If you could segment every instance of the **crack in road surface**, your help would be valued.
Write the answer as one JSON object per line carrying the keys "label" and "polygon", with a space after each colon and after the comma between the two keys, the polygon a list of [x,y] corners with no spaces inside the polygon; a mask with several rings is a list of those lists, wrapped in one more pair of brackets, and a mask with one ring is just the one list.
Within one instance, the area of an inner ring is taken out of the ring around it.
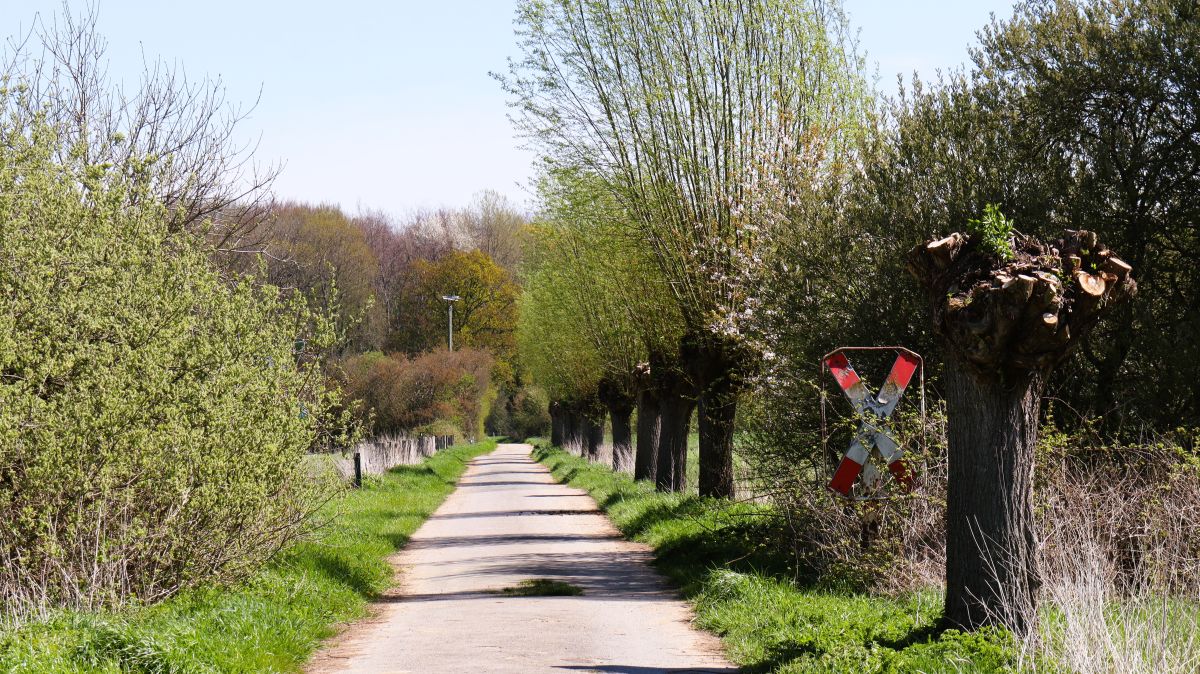
{"label": "crack in road surface", "polygon": [[[483,672],[522,674],[582,672],[613,674],[699,673],[730,674],[739,671],[722,656],[718,639],[691,627],[692,611],[648,565],[652,555],[647,547],[624,540],[585,492],[556,483],[546,469],[529,457],[530,446],[508,444],[471,462],[457,489],[393,559],[400,584],[378,602],[373,617],[350,627],[314,659],[309,674],[457,674]],[[560,581],[583,588],[580,596],[505,597],[495,592],[531,578]]]}

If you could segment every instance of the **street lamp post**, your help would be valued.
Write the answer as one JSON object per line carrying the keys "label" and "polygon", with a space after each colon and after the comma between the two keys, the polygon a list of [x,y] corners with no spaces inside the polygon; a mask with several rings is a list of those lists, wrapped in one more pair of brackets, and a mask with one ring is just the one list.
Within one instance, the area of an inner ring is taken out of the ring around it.
{"label": "street lamp post", "polygon": [[449,311],[448,336],[448,348],[451,353],[453,350],[453,319],[454,313],[453,308],[455,302],[461,299],[458,295],[443,295],[442,299],[448,302]]}

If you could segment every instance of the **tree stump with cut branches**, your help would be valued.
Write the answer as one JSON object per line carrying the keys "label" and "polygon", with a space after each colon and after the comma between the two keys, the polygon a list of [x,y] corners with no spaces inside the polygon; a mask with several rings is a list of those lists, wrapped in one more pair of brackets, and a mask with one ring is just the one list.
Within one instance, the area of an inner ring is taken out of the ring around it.
{"label": "tree stump with cut branches", "polygon": [[929,294],[935,328],[947,350],[945,377],[948,413],[947,580],[945,619],[949,626],[970,629],[998,623],[1022,635],[1035,628],[1040,578],[1032,505],[1032,483],[1041,397],[1050,372],[1083,340],[1109,308],[1133,296],[1136,290],[1131,267],[1100,243],[1093,232],[1068,230],[1062,239],[1049,244],[1017,233],[1010,238],[1011,250],[998,252],[981,245],[979,237],[958,233],[917,246],[909,253],[908,268]]}

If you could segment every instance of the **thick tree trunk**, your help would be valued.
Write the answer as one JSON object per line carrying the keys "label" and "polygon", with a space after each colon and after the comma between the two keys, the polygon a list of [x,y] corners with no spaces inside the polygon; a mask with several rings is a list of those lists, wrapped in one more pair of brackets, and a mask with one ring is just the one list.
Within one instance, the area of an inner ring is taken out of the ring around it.
{"label": "thick tree trunk", "polygon": [[743,376],[750,362],[749,354],[733,340],[706,333],[690,335],[681,342],[681,358],[699,392],[699,495],[720,498],[734,498],[733,463],[733,434],[738,394]]}
{"label": "thick tree trunk", "polygon": [[696,405],[696,393],[694,384],[683,368],[684,364],[678,356],[673,358],[652,352],[648,372],[649,386],[658,402],[659,419],[655,458],[655,487],[661,491],[682,491],[686,488],[687,478],[686,464],[691,417]]}
{"label": "thick tree trunk", "polygon": [[571,451],[575,455],[583,458],[587,458],[588,423],[586,417],[582,411],[576,411],[573,415],[572,447]]}
{"label": "thick tree trunk", "polygon": [[637,396],[637,417],[636,450],[634,465],[634,477],[638,480],[655,480],[657,472],[657,453],[659,444],[660,422],[660,402],[656,390],[644,385]]}
{"label": "thick tree trunk", "polygon": [[599,399],[603,404],[611,420],[612,436],[612,448],[611,465],[615,471],[631,472],[633,467],[633,454],[631,420],[635,400],[631,393],[637,373],[633,372],[624,377],[606,377],[600,384],[598,392]]}
{"label": "thick tree trunk", "polygon": [[594,406],[584,412],[581,416],[582,426],[582,440],[581,455],[590,461],[595,462],[599,460],[600,452],[604,439],[604,430],[605,414],[602,408]]}
{"label": "thick tree trunk", "polygon": [[629,473],[633,471],[634,465],[634,454],[632,424],[633,407],[627,404],[622,406],[609,406],[609,415],[612,433],[612,467],[614,471]]}
{"label": "thick tree trunk", "polygon": [[563,410],[561,404],[553,401],[550,405],[551,427],[551,445],[557,447],[563,447],[564,437]]}
{"label": "thick tree trunk", "polygon": [[[951,356],[945,374],[948,412],[947,581],[945,620],[952,626],[968,629],[998,623],[1021,635],[1036,631],[1039,573],[1032,507],[1032,484],[1041,395],[1050,372],[1090,332],[1102,315],[1137,292],[1131,267],[1100,243],[1093,232],[1068,230],[1063,238],[1051,244],[1014,232],[998,245],[961,232],[917,246],[909,253],[908,268],[928,291],[936,330]],[[1004,219],[992,207],[984,218],[1003,226]]]}
{"label": "thick tree trunk", "polygon": [[562,441],[562,448],[573,454],[579,454],[583,436],[581,425],[582,418],[575,404],[564,404],[562,415],[563,436]]}
{"label": "thick tree trunk", "polygon": [[699,495],[722,498],[733,498],[735,494],[733,467],[733,439],[737,400],[737,395],[726,377],[708,385],[700,396],[698,413],[699,441]]}
{"label": "thick tree trunk", "polygon": [[655,483],[659,491],[677,492],[685,490],[687,485],[687,467],[688,439],[692,414],[695,407],[695,399],[690,395],[675,393],[660,400],[660,422]]}
{"label": "thick tree trunk", "polygon": [[1045,379],[1041,372],[1025,371],[1007,381],[974,372],[962,362],[949,362],[945,372],[948,412],[949,474],[947,500],[946,621],[954,627],[968,630],[991,624],[1003,625],[1022,635],[1036,625],[1037,597],[1041,585],[1032,501],[1032,487],[1040,401]]}

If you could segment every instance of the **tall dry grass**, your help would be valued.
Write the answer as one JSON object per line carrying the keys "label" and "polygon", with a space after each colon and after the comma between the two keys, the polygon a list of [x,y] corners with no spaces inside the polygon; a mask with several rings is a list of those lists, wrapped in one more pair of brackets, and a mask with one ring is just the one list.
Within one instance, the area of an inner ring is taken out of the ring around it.
{"label": "tall dry grass", "polygon": [[1079,674],[1190,673],[1200,671],[1200,466],[1175,447],[1155,446],[1083,452],[1068,456],[1050,453],[1042,470],[1045,479],[1039,494],[1043,560],[1043,603],[1040,633],[1025,642],[1025,659],[1031,668],[1048,661]]}
{"label": "tall dry grass", "polygon": [[[1047,430],[1039,450],[1035,494],[1042,561],[1040,629],[1023,642],[1020,663],[1024,671],[1067,671],[1081,674],[1200,673],[1200,461],[1170,441],[1130,447],[1092,447],[1083,439]],[[920,480],[914,493],[873,502],[850,503],[831,496],[822,489],[830,468],[816,464],[798,448],[790,460],[754,461],[756,484],[786,519],[798,567],[814,578],[868,588],[888,595],[942,587],[944,580],[946,466],[944,416],[937,407],[926,422],[927,451],[909,453]]]}

